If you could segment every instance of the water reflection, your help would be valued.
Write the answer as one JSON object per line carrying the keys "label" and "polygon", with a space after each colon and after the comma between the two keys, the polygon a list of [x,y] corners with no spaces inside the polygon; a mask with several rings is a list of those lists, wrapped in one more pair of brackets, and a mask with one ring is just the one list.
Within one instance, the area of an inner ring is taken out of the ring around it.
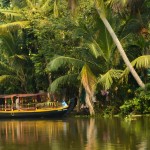
{"label": "water reflection", "polygon": [[114,150],[145,150],[150,149],[150,143],[149,145],[150,137],[150,118],[145,117],[143,118],[137,118],[136,120],[126,121],[118,118],[110,119],[93,119],[95,118],[87,119],[78,119],[54,120],[29,120],[31,121],[25,120],[1,120],[0,125],[0,149],[4,149],[11,150],[18,148],[22,150],[30,150],[34,149],[39,150],[43,149],[58,150]]}

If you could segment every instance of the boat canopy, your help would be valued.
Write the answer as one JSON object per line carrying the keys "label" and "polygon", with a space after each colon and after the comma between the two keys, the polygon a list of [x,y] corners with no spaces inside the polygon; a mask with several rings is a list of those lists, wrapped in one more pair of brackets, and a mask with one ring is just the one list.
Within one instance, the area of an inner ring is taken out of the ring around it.
{"label": "boat canopy", "polygon": [[38,93],[32,94],[34,93],[30,93],[28,94],[16,94],[4,95],[0,95],[0,98],[6,98],[4,99],[16,97],[22,98],[20,97],[32,97],[45,95],[48,93]]}

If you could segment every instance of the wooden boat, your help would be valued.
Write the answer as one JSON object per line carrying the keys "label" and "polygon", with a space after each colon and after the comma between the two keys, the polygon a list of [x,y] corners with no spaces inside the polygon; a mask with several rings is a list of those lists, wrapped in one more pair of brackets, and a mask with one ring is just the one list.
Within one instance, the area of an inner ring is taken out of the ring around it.
{"label": "wooden boat", "polygon": [[0,118],[36,118],[47,117],[45,118],[54,117],[61,117],[66,113],[68,109],[68,105],[64,102],[52,102],[47,98],[47,94],[43,93],[39,93],[35,94],[22,94],[4,95],[0,95]]}

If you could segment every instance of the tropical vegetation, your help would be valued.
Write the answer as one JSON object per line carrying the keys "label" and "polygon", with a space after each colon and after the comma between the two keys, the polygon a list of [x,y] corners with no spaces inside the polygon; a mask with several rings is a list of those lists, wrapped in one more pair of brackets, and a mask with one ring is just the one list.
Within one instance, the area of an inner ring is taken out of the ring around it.
{"label": "tropical vegetation", "polygon": [[150,113],[150,107],[149,89],[150,77],[150,4],[149,0],[89,0],[85,1],[81,0],[13,0],[0,0],[0,60],[0,94],[25,93],[38,92],[42,90],[50,93],[52,100],[55,96],[59,100],[65,99],[67,101],[74,96],[78,97],[78,105],[77,111],[79,111],[81,106],[86,105],[89,109],[91,115],[99,114],[108,115],[121,112],[122,114],[137,113]]}

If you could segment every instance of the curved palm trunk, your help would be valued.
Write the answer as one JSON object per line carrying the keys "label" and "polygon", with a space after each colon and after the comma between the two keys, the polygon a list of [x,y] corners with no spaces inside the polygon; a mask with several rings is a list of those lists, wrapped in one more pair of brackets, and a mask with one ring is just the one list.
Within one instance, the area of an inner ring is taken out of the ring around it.
{"label": "curved palm trunk", "polygon": [[95,115],[94,106],[93,108],[92,101],[92,96],[86,92],[86,103],[89,108],[90,115]]}
{"label": "curved palm trunk", "polygon": [[103,16],[99,10],[98,8],[97,11],[100,17],[104,24],[111,36],[119,51],[121,56],[122,56],[123,59],[125,63],[129,69],[131,73],[137,82],[140,87],[145,88],[145,84],[144,84],[135,70],[131,64],[127,56],[124,51],[122,46],[115,33],[111,26],[104,15]]}

